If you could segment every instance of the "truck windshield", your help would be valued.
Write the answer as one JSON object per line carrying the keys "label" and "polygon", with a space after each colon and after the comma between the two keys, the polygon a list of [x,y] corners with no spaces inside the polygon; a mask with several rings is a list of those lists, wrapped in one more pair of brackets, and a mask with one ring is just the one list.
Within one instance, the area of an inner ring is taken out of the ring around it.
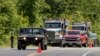
{"label": "truck windshield", "polygon": [[81,30],[86,31],[86,27],[82,26],[73,26],[72,29],[75,30]]}
{"label": "truck windshield", "polygon": [[19,34],[44,34],[45,30],[44,32],[44,29],[39,29],[27,28],[22,28],[24,29],[20,29]]}
{"label": "truck windshield", "polygon": [[19,34],[32,34],[32,29],[24,28],[22,30],[21,28]]}
{"label": "truck windshield", "polygon": [[77,31],[68,31],[68,35],[77,35],[81,33]]}
{"label": "truck windshield", "polygon": [[45,26],[47,28],[61,28],[61,23],[46,23]]}

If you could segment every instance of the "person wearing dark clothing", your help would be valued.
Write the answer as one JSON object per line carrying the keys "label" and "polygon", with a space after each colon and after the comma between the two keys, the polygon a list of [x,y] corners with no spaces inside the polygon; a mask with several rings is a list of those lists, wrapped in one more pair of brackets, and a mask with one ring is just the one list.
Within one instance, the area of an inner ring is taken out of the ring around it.
{"label": "person wearing dark clothing", "polygon": [[11,36],[10,38],[11,44],[11,48],[13,48],[14,42],[14,36]]}

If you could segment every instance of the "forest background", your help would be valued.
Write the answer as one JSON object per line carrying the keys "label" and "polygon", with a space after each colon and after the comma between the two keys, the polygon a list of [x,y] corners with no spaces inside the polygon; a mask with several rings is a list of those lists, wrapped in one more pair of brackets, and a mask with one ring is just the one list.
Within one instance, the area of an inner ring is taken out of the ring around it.
{"label": "forest background", "polygon": [[17,30],[22,27],[32,27],[30,26],[39,27],[41,25],[43,25],[43,19],[54,18],[52,19],[59,18],[63,18],[61,19],[67,18],[70,22],[85,21],[89,21],[91,22],[91,26],[92,30],[90,31],[97,33],[98,46],[99,44],[100,46],[100,0],[0,0],[0,46],[5,45],[9,46],[10,44],[10,39],[11,33],[12,31],[15,37],[15,45],[17,40],[17,39],[16,35],[17,37]]}

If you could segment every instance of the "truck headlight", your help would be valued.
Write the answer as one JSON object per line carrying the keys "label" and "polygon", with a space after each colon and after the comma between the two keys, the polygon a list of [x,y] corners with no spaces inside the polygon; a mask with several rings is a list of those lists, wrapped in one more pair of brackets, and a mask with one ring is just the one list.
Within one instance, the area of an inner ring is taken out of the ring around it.
{"label": "truck headlight", "polygon": [[26,37],[22,38],[25,40],[26,40]]}
{"label": "truck headlight", "polygon": [[38,40],[37,36],[35,39],[36,40]]}

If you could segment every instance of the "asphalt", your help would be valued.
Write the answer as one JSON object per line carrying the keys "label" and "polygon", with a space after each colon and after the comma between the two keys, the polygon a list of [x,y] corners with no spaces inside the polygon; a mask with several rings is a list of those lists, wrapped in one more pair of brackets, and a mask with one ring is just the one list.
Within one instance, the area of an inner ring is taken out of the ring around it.
{"label": "asphalt", "polygon": [[16,48],[10,49],[12,48],[0,48],[0,56],[100,56],[100,47],[96,47],[90,48],[86,47],[88,48],[83,48],[69,47],[64,47],[66,48],[58,47],[48,47],[48,50],[42,51],[41,53],[37,53],[37,49],[39,48],[36,47],[29,47],[25,50],[17,50]]}
{"label": "asphalt", "polygon": [[17,50],[16,48],[10,49],[12,48],[0,48],[0,56],[27,56],[32,53],[36,51],[36,48],[28,48],[25,50]]}
{"label": "asphalt", "polygon": [[45,51],[44,51],[40,54],[36,54],[32,56],[100,56],[100,48],[99,47],[91,48],[65,48],[53,47],[54,48],[49,48],[49,50]]}
{"label": "asphalt", "polygon": [[100,56],[100,50],[98,51],[94,51],[87,54],[86,56]]}

